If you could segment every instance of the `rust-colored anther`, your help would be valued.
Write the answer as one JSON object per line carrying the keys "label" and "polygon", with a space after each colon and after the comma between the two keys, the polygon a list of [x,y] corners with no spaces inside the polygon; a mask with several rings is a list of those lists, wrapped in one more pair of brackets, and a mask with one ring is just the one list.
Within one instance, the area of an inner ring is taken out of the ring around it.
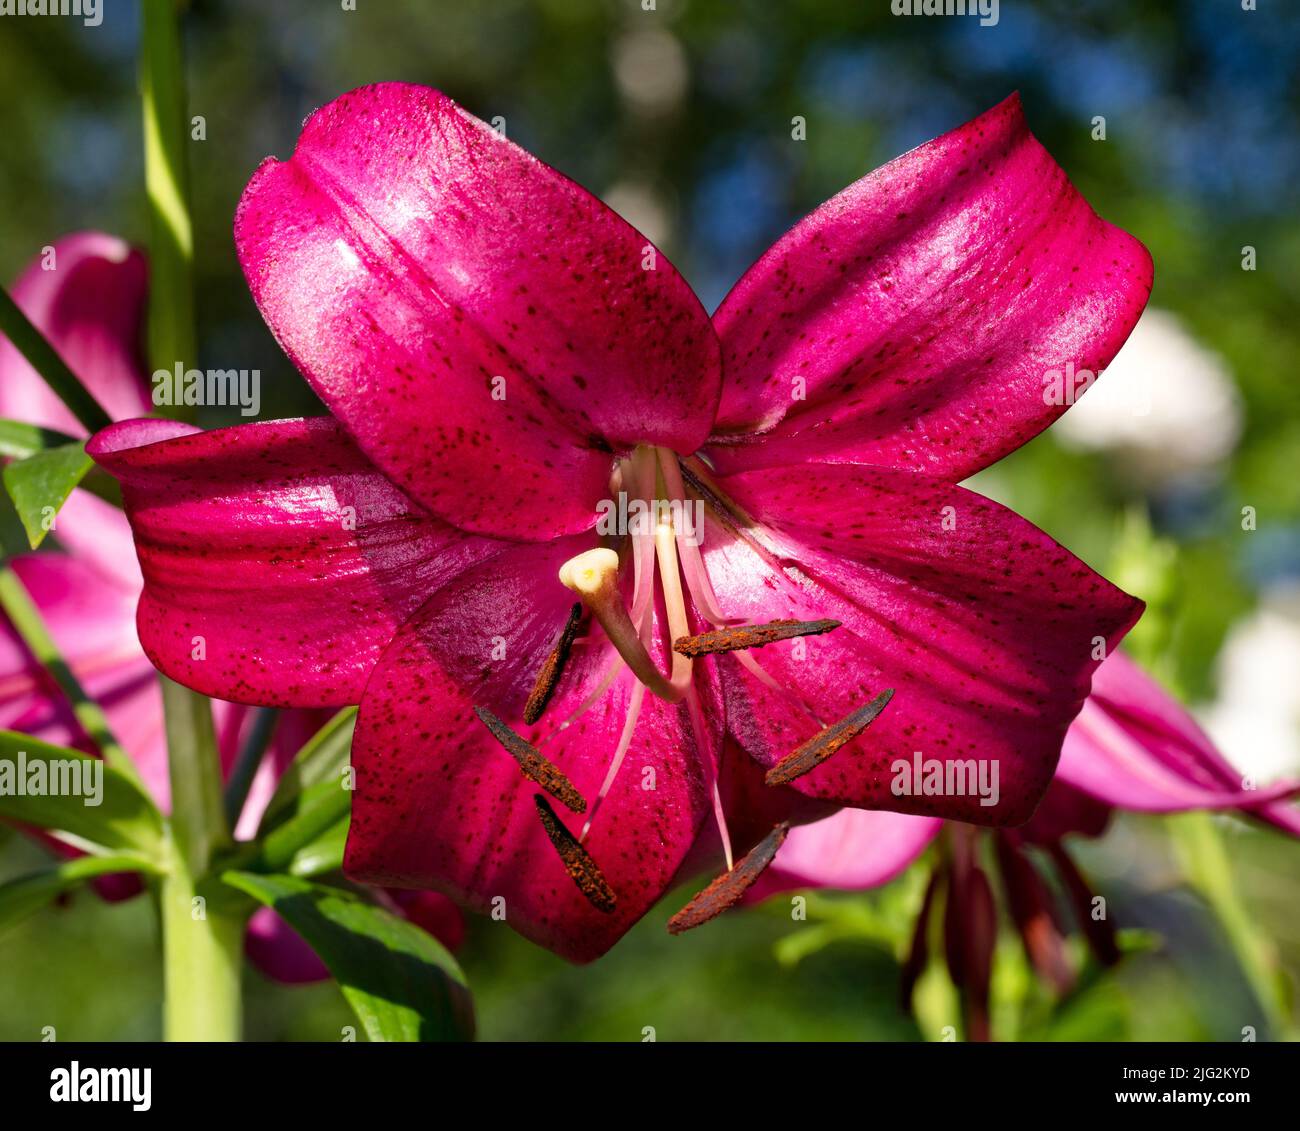
{"label": "rust-colored anther", "polygon": [[537,749],[516,733],[491,711],[484,708],[474,707],[475,713],[501,745],[518,763],[525,777],[537,784],[574,812],[583,813],[587,807],[586,801],[564,773],[540,753]]}
{"label": "rust-colored anther", "polygon": [[583,606],[580,602],[574,604],[558,639],[539,671],[534,687],[524,707],[523,718],[528,725],[533,725],[540,720],[558,684],[583,617]]}
{"label": "rust-colored anther", "polygon": [[833,725],[824,729],[769,769],[764,782],[769,786],[786,785],[814,769],[828,759],[847,743],[864,731],[880,714],[892,699],[895,690],[888,689],[864,706]]}
{"label": "rust-colored anther", "polygon": [[840,626],[840,621],[824,619],[812,621],[778,620],[762,624],[720,629],[697,635],[678,638],[673,645],[674,652],[693,658],[708,654],[728,652],[760,647],[780,640],[826,633]]}
{"label": "rust-colored anther", "polygon": [[667,929],[672,934],[676,935],[704,924],[734,906],[770,864],[783,843],[790,828],[789,822],[781,822],[731,869],[714,880],[669,921]]}
{"label": "rust-colored anther", "polygon": [[568,874],[580,891],[597,910],[608,914],[616,910],[616,896],[592,857],[559,819],[544,796],[537,794],[534,798],[544,829],[560,857]]}

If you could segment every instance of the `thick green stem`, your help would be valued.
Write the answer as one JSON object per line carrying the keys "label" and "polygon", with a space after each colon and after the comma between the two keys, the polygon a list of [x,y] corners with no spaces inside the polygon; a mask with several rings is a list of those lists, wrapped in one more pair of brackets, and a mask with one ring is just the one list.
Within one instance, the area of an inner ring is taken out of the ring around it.
{"label": "thick green stem", "polygon": [[[163,677],[172,803],[172,870],[161,891],[165,973],[164,1029],[168,1040],[223,1040],[240,1038],[240,980],[243,915],[217,887],[208,893],[205,883],[214,854],[230,847],[230,833],[223,803],[221,774],[209,701]],[[194,243],[188,192],[189,125],[178,5],[175,0],[141,0],[142,36],[140,67],[145,157],[145,182],[151,222],[151,279],[148,327],[149,359],[154,370],[195,366],[198,360],[192,271]]]}
{"label": "thick green stem", "polygon": [[0,567],[0,606],[19,635],[38,662],[43,666],[67,699],[77,721],[91,739],[109,766],[128,776],[138,785],[143,784],[134,763],[116,739],[102,709],[85,691],[60,652],[35,604],[20,579],[10,566]]}
{"label": "thick green stem", "polygon": [[142,41],[141,80],[145,157],[145,179],[151,226],[150,257],[151,278],[148,329],[149,359],[154,370],[170,370],[178,363],[188,367],[197,362],[194,297],[192,271],[194,242],[188,192],[188,163],[189,125],[178,8],[175,0],[142,0]]}
{"label": "thick green stem", "polygon": [[0,332],[9,339],[69,410],[88,431],[93,432],[112,424],[111,418],[87,390],[43,335],[29,320],[7,292],[0,287]]}
{"label": "thick green stem", "polygon": [[221,770],[213,725],[210,701],[165,677],[161,677],[172,797],[171,828],[180,853],[193,876],[204,877],[215,852],[230,847],[230,835],[224,812]]}
{"label": "thick green stem", "polygon": [[169,845],[171,864],[160,893],[164,959],[164,1032],[168,1041],[239,1040],[241,1033],[240,981],[242,964],[243,909],[221,886],[204,886],[214,854],[230,847],[230,836],[224,813],[220,764],[215,740],[210,701],[161,676],[172,796]]}
{"label": "thick green stem", "polygon": [[242,1018],[241,985],[243,939],[246,919],[243,909],[217,890],[211,898],[201,893],[179,847],[172,841],[173,857],[170,870],[160,887],[160,906],[164,959],[164,1038],[169,1041],[237,1041],[241,1038]]}

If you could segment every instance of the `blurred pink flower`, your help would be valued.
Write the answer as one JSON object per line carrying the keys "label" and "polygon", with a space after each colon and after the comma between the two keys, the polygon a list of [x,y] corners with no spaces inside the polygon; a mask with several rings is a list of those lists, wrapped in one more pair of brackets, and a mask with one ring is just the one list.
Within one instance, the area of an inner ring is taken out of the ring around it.
{"label": "blurred pink flower", "polygon": [[[121,510],[78,488],[59,513],[53,533],[64,550],[17,555],[11,562],[81,685],[103,708],[113,731],[136,764],[147,787],[164,810],[171,804],[161,698],[156,672],[140,646],[134,617],[143,586],[128,523]],[[145,307],[147,269],[143,257],[119,239],[100,233],[78,233],[62,239],[25,271],[13,288],[13,298],[110,414],[134,416],[150,409],[150,395],[138,349]],[[98,753],[57,688],[4,617],[0,615],[0,729],[19,731],[52,743]],[[0,415],[83,437],[86,433],[7,339],[0,338]],[[236,834],[251,837],[282,773],[304,742],[331,716],[327,711],[285,711],[250,790]],[[283,981],[301,982],[328,976],[313,952],[271,909],[260,909],[249,924],[248,953],[264,971]],[[229,773],[252,727],[255,709],[214,699],[213,712],[223,770]],[[447,937],[460,938],[455,905],[433,895],[434,906],[419,909],[431,924],[450,911],[442,925]],[[94,885],[108,899],[128,898],[141,889],[135,876],[105,877]]]}

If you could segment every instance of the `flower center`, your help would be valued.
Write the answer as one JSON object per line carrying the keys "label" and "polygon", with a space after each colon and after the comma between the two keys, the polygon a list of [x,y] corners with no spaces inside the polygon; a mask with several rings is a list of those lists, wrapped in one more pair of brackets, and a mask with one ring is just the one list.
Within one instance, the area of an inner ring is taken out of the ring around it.
{"label": "flower center", "polygon": [[[700,548],[706,512],[727,537],[743,542],[777,571],[784,567],[762,540],[757,525],[713,485],[706,466],[696,458],[683,465],[671,450],[642,445],[616,464],[610,482],[615,499],[603,505],[597,531],[627,551],[625,559],[610,545],[588,550],[565,562],[557,576],[579,599],[540,670],[524,711],[525,723],[538,723],[559,683],[586,610],[599,624],[618,655],[590,695],[538,743],[544,746],[600,701],[624,666],[636,677],[621,735],[596,798],[589,807],[557,766],[490,712],[478,709],[478,716],[529,778],[586,820],[580,835],[574,839],[540,795],[537,803],[548,833],[575,883],[599,910],[613,911],[617,899],[582,846],[629,750],[646,691],[686,709],[697,747],[707,758],[714,814],[728,870],[682,914],[681,930],[705,921],[737,901],[770,861],[785,833],[782,825],[737,864],[734,860],[719,787],[720,768],[708,737],[699,696],[692,677],[695,661],[708,654],[731,654],[757,679],[795,704],[817,729],[811,738],[767,771],[767,785],[785,785],[815,768],[863,731],[887,705],[893,693],[890,689],[831,726],[824,724],[797,693],[777,682],[750,652],[780,640],[829,632],[840,626],[837,620],[782,620],[749,626],[725,614],[712,587]],[[661,597],[668,641],[655,639],[656,596]],[[712,630],[693,633],[686,595]],[[629,600],[619,575],[627,559],[633,568]]]}

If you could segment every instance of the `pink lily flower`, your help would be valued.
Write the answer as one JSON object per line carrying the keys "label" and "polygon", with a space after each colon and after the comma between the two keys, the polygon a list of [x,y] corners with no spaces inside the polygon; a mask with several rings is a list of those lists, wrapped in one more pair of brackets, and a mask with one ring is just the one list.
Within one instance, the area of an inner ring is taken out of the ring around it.
{"label": "pink lily flower", "polygon": [[[11,563],[83,688],[102,706],[113,732],[132,757],[147,788],[164,811],[170,807],[170,790],[161,698],[156,672],[139,644],[134,618],[143,586],[128,522],[120,510],[78,488],[60,511],[53,534],[64,550],[17,555]],[[90,232],[71,235],[52,244],[53,256],[34,262],[13,286],[13,298],[112,416],[135,416],[152,405],[138,350],[145,308],[147,269],[143,256],[114,236]],[[78,724],[64,697],[41,668],[5,617],[0,616],[0,727],[97,755],[95,744]],[[0,416],[85,437],[85,431],[8,340],[0,338]],[[248,954],[263,971],[283,982],[323,980],[329,973],[311,949],[269,908],[255,911],[248,930]],[[252,836],[281,775],[301,746],[330,717],[326,711],[288,712],[280,719],[263,764],[250,789],[236,835]],[[229,774],[254,722],[254,710],[217,699],[212,706],[223,770]],[[444,897],[429,893],[407,916],[441,923],[447,937],[459,939],[458,912]],[[142,889],[134,876],[100,878],[94,887],[108,899],[129,898]]]}
{"label": "pink lily flower", "polygon": [[[1039,868],[1043,858],[1049,863],[1095,958],[1106,966],[1120,958],[1112,919],[1093,916],[1094,891],[1063,845],[1067,835],[1101,836],[1115,810],[1165,814],[1200,809],[1231,810],[1300,836],[1300,810],[1286,800],[1300,790],[1300,782],[1284,781],[1262,789],[1244,782],[1182,705],[1121,651],[1105,660],[1094,676],[1092,693],[1067,733],[1056,777],[1032,819],[1021,827],[991,831],[1005,905],[1038,975],[1058,992],[1066,992],[1077,980],[1064,946],[1069,927]],[[943,904],[946,957],[952,979],[962,992],[970,1038],[988,1039],[988,989],[997,924],[994,889],[980,861],[974,828],[929,818],[845,809],[826,819],[792,830],[769,869],[747,895],[751,902],[796,889],[864,890],[884,884],[904,872],[946,828],[950,836],[932,874],[914,932],[911,952],[903,970],[903,999],[907,1001],[928,957],[929,922]]]}
{"label": "pink lily flower", "polygon": [[[1142,608],[1016,514],[952,484],[1026,442],[1064,409],[1043,393],[1043,373],[1067,364],[1097,370],[1119,349],[1148,297],[1152,264],[1141,244],[1099,219],[1027,129],[1017,98],[867,176],[794,228],[740,282],[711,323],[680,274],[644,237],[585,191],[429,88],[386,83],[345,94],[309,118],[291,159],[266,161],[247,187],[234,224],[241,263],[266,322],[333,416],[202,432],[162,421],[124,422],[97,435],[90,452],[121,481],[145,579],[138,625],[149,658],[179,682],[240,702],[306,707],[361,703],[352,759],[358,775],[345,868],[360,881],[443,891],[576,962],[605,952],[674,883],[711,815],[727,861],[760,840],[676,926],[709,918],[760,872],[792,806],[887,808],[1001,825],[1025,821],[1048,786],[1066,729],[1087,695],[1097,643],[1115,644]],[[919,747],[999,767],[1000,800],[894,794],[887,766],[893,753]],[[741,787],[751,800],[733,838],[723,811]],[[724,770],[724,719],[742,763]],[[655,503],[650,522],[612,521]]]}

